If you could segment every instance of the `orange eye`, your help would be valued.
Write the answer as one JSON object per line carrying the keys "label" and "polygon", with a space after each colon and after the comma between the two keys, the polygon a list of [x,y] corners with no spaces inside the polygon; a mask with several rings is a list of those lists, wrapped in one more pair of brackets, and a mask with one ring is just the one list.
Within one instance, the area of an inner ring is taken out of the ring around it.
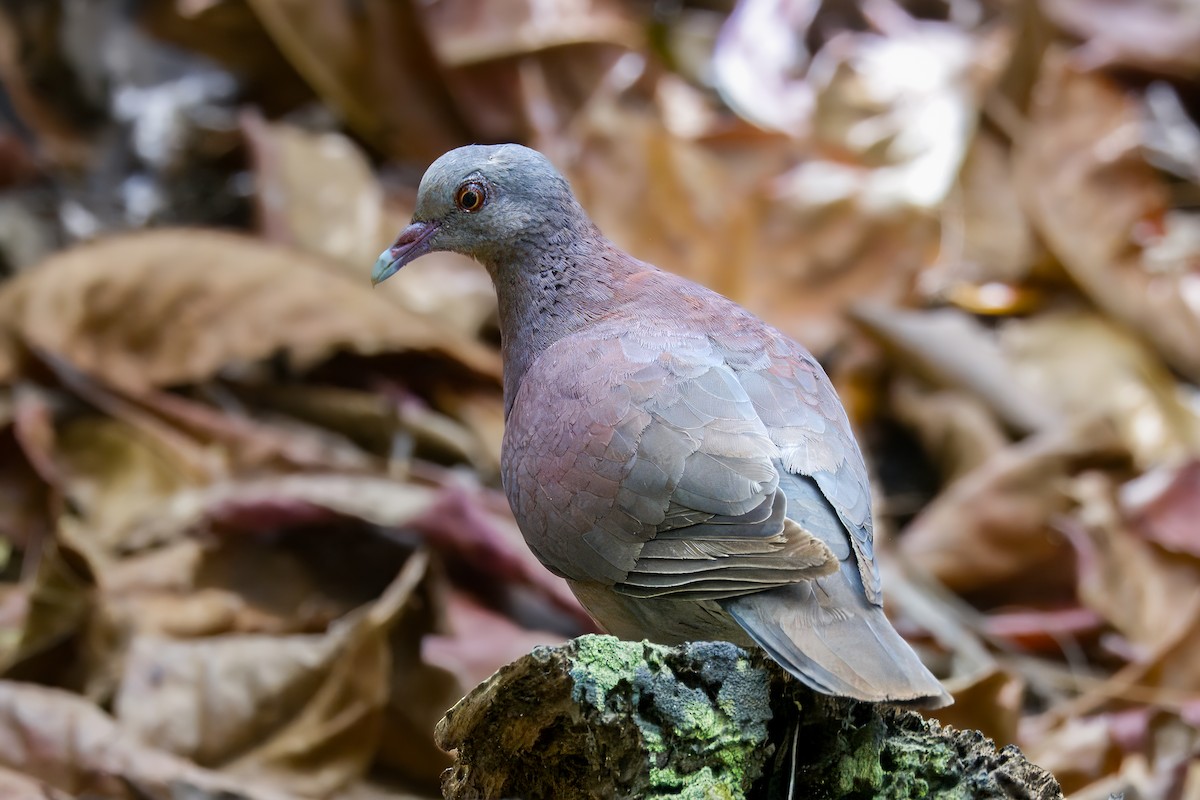
{"label": "orange eye", "polygon": [[469,213],[477,211],[484,205],[486,198],[484,186],[480,183],[474,181],[461,184],[456,193],[455,200],[457,207],[461,210]]}

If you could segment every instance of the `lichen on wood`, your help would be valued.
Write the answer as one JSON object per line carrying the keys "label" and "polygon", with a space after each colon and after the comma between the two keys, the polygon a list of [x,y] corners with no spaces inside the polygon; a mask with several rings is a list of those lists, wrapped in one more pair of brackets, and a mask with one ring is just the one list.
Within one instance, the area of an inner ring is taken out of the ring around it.
{"label": "lichen on wood", "polygon": [[457,752],[455,765],[443,778],[445,798],[675,798],[745,800],[783,798],[1023,798],[1053,800],[1062,796],[1055,780],[1011,747],[999,751],[979,733],[954,731],[909,711],[817,695],[793,680],[765,656],[722,642],[693,643],[677,647],[621,641],[607,636],[583,636],[561,647],[539,649],[497,672],[449,711],[436,730],[439,746]]}

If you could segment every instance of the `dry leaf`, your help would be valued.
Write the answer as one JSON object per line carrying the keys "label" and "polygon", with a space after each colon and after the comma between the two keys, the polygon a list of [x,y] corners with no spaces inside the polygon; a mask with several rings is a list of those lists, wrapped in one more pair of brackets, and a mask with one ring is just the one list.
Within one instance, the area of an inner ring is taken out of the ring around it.
{"label": "dry leaf", "polygon": [[366,156],[350,138],[335,132],[310,132],[285,123],[269,123],[253,112],[242,114],[242,126],[255,161],[256,197],[261,229],[266,239],[325,257],[342,266],[353,276],[359,277],[385,247],[402,220],[385,217],[384,193]]}
{"label": "dry leaf", "polygon": [[71,800],[71,796],[57,789],[43,781],[28,777],[7,769],[0,769],[0,796],[8,800]]}
{"label": "dry leaf", "polygon": [[251,780],[236,779],[205,770],[187,761],[154,748],[119,728],[114,720],[88,700],[64,691],[0,680],[0,765],[74,796],[84,794],[127,800],[176,800],[180,792],[209,792],[240,800],[289,800],[287,795]]}
{"label": "dry leaf", "polygon": [[954,390],[929,390],[911,378],[901,375],[893,383],[890,398],[891,409],[899,421],[915,431],[925,451],[931,455],[941,471],[944,483],[948,485],[978,467],[1009,444],[1009,438],[984,403],[966,392]]}
{"label": "dry leaf", "polygon": [[863,297],[896,300],[907,292],[912,275],[934,245],[936,233],[931,220],[901,215],[891,219],[867,218],[850,202],[818,203],[784,196],[775,178],[794,157],[793,144],[779,136],[723,148],[703,145],[673,133],[659,120],[606,96],[595,100],[577,121],[578,154],[560,160],[578,196],[603,232],[624,249],[639,258],[713,288],[750,309],[820,354],[828,350],[845,332],[843,311],[850,303]]}
{"label": "dry leaf", "polygon": [[630,5],[618,0],[448,0],[421,5],[420,13],[440,63],[445,66],[444,81],[472,129],[482,141],[527,141],[534,134],[561,129],[587,104],[607,76],[627,55],[637,60],[629,51],[644,45],[644,20],[636,18]]}
{"label": "dry leaf", "polygon": [[1191,460],[1175,468],[1161,467],[1148,472],[1122,486],[1119,497],[1121,511],[1136,532],[1145,539],[1169,551],[1200,558],[1200,528],[1196,525],[1200,517],[1200,461]]}
{"label": "dry leaf", "polygon": [[51,493],[44,480],[30,465],[12,427],[0,427],[0,538],[11,547],[25,548],[48,537],[52,529]]}
{"label": "dry leaf", "polygon": [[311,256],[227,233],[195,230],[162,230],[117,236],[65,251],[0,289],[0,307],[7,311],[0,329],[0,349],[16,352],[21,341],[56,355],[112,385],[135,393],[156,386],[203,381],[225,368],[243,367],[283,351],[302,369],[342,349],[365,354],[413,351],[446,354],[482,375],[498,375],[498,358],[484,346],[460,338],[372,293],[365,272],[361,283],[350,280]]}
{"label": "dry leaf", "polygon": [[1193,5],[1175,0],[1046,0],[1042,5],[1047,16],[1065,29],[1085,39],[1085,52],[1080,56],[1094,67],[1104,65],[1122,65],[1175,75],[1185,79],[1194,79],[1200,70],[1200,16]]}
{"label": "dry leaf", "polygon": [[1058,422],[1056,413],[1022,383],[1006,360],[992,333],[968,315],[952,309],[922,312],[900,310],[860,302],[852,308],[853,317],[917,373],[938,386],[948,386],[964,390],[985,402],[1006,426],[1022,434],[1052,429]]}
{"label": "dry leaf", "polygon": [[1032,229],[1024,214],[1012,177],[1011,157],[997,135],[984,128],[972,140],[956,184],[941,212],[943,245],[936,264],[922,272],[919,286],[926,295],[934,297],[949,295],[962,284],[1018,283],[1026,279],[1034,265],[1037,252]]}
{"label": "dry leaf", "polygon": [[231,773],[270,778],[271,782],[307,796],[326,797],[364,776],[379,747],[384,711],[390,691],[391,663],[388,633],[426,574],[429,558],[425,550],[416,551],[377,602],[352,619],[346,619],[342,651],[303,708],[275,733],[229,766]]}
{"label": "dry leaf", "polygon": [[1029,124],[1014,148],[1015,179],[1027,210],[1039,233],[1076,283],[1104,313],[1145,337],[1172,366],[1197,380],[1200,375],[1200,278],[1198,253],[1184,251],[1149,265],[1146,247],[1163,228],[1169,200],[1166,184],[1145,161],[1140,150],[1142,108],[1136,98],[1102,75],[1074,72],[1061,52],[1048,57],[1035,93]]}
{"label": "dry leaf", "polygon": [[1017,743],[1018,725],[1024,697],[1025,683],[1021,676],[1010,670],[994,667],[969,678],[946,681],[946,689],[954,696],[954,705],[938,711],[936,717],[940,724],[953,726],[962,729],[976,729],[994,741],[998,747]]}
{"label": "dry leaf", "polygon": [[[141,393],[127,395],[130,400],[185,429],[198,438],[211,440],[208,449],[217,450],[235,467],[246,470],[285,466],[303,469],[340,470],[351,472],[366,472],[378,466],[376,459],[328,428],[308,426],[295,419],[265,419],[251,416],[238,408],[215,408],[174,393],[149,390]],[[286,391],[293,394],[304,391],[307,387],[289,386]]]}
{"label": "dry leaf", "polygon": [[0,655],[0,669],[6,677],[62,684],[78,687],[85,683],[86,658],[81,658],[79,639],[91,620],[95,598],[93,578],[87,565],[80,557],[57,542],[50,542],[40,551],[35,574],[20,588],[22,600],[20,621],[6,632],[8,636]]}
{"label": "dry leaf", "polygon": [[761,127],[795,135],[804,132],[808,125],[815,100],[813,88],[805,81],[796,79],[807,70],[811,56],[805,41],[808,30],[821,4],[818,0],[747,0],[737,4],[722,28],[712,56],[712,69],[716,86],[724,99],[739,115]]}
{"label": "dry leaf", "polygon": [[231,772],[263,778],[307,796],[325,797],[361,776],[375,753],[382,710],[388,694],[388,631],[423,576],[428,556],[415,554],[377,603],[338,622],[324,635],[279,637],[238,635],[189,640],[172,640],[154,636],[139,636],[132,644],[114,710],[123,728],[164,749],[214,767],[232,761]]}
{"label": "dry leaf", "polygon": [[345,0],[315,4],[299,0],[249,0],[250,5],[282,52],[312,87],[361,135],[391,155],[427,163],[439,156],[448,143],[465,143],[470,134],[441,81],[429,79],[439,73],[414,4],[375,0],[356,2]]}
{"label": "dry leaf", "polygon": [[1078,553],[1079,598],[1103,616],[1143,655],[1151,652],[1173,633],[1172,626],[1162,624],[1177,613],[1181,603],[1200,590],[1200,561],[1167,552],[1133,534],[1118,508],[1114,481],[1099,473],[1087,473],[1074,480],[1071,491],[1079,502],[1078,527],[1064,526]]}
{"label": "dry leaf", "polygon": [[422,659],[432,665],[438,666],[455,675],[465,689],[480,683],[502,666],[528,653],[538,646],[563,644],[567,637],[545,631],[532,631],[522,628],[506,617],[487,608],[460,591],[451,591],[446,608],[449,634],[428,636],[421,642]]}
{"label": "dry leaf", "polygon": [[1143,468],[1159,463],[1169,463],[1200,454],[1200,413],[1187,404],[1174,378],[1151,349],[1113,322],[1091,311],[1046,313],[1026,319],[1008,321],[1000,328],[999,343],[1018,385],[1028,389],[1061,414],[1062,419],[1107,419],[1118,431],[1122,441],[1138,465]]}
{"label": "dry leaf", "polygon": [[1053,576],[1061,585],[1072,577],[1061,565],[1069,559],[1065,541],[1053,530],[1052,520],[1072,507],[1066,491],[1068,478],[1090,463],[1112,459],[1114,448],[1111,433],[1094,429],[1088,435],[1052,430],[1008,447],[953,484],[924,509],[898,539],[899,548],[909,562],[919,567],[953,590],[966,593],[1021,580],[1025,604],[1034,598],[1036,579]]}
{"label": "dry leaf", "polygon": [[639,21],[632,17],[628,5],[611,0],[557,0],[541,3],[528,0],[450,0],[426,6],[422,11],[435,49],[442,63],[452,67],[457,67],[534,53],[557,47],[587,43],[608,43],[631,47],[641,42]]}
{"label": "dry leaf", "polygon": [[102,417],[81,417],[66,424],[59,433],[55,449],[56,460],[63,475],[63,490],[73,512],[59,523],[71,526],[74,538],[87,538],[104,551],[114,553],[124,548],[127,535],[144,518],[157,512],[158,508],[177,492],[193,485],[190,470],[156,441],[140,435],[138,431],[119,421]]}

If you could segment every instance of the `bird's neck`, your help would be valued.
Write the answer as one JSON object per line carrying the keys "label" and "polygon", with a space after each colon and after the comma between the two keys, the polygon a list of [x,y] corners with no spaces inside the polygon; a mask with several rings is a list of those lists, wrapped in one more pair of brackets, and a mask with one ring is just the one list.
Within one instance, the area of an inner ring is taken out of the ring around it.
{"label": "bird's neck", "polygon": [[610,243],[593,228],[585,236],[574,238],[567,244],[513,257],[509,263],[502,261],[487,266],[497,289],[504,370],[504,395],[506,417],[527,370],[548,347],[612,313],[628,293],[622,289],[631,276],[654,269],[630,257]]}

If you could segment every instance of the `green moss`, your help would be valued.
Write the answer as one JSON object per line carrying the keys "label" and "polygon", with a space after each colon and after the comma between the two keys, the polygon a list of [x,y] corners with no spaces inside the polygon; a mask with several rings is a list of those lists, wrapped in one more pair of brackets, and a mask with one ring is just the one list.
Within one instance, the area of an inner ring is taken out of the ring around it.
{"label": "green moss", "polygon": [[897,732],[889,740],[883,756],[887,771],[881,795],[899,800],[915,800],[921,798],[938,798],[942,800],[966,800],[974,796],[974,789],[960,779],[959,772],[961,768],[958,755],[954,748],[942,740],[926,738],[922,740]]}
{"label": "green moss", "polygon": [[573,699],[577,702],[586,701],[596,708],[603,708],[607,702],[608,694],[623,681],[630,681],[644,658],[643,643],[621,641],[612,636],[598,635],[584,635],[575,640],[576,655],[571,675],[574,684]]}
{"label": "green moss", "polygon": [[884,782],[884,772],[880,759],[885,732],[885,727],[878,718],[873,718],[869,723],[857,728],[849,728],[844,731],[844,746],[836,767],[841,794],[869,793],[877,794]]}
{"label": "green moss", "polygon": [[679,800],[742,800],[745,792],[735,784],[731,786],[729,782],[714,774],[709,767],[704,768],[683,778],[668,770],[652,771],[651,777],[654,787],[662,787],[663,791],[658,796],[662,798],[679,798]]}
{"label": "green moss", "polygon": [[666,656],[670,649],[647,643],[627,643],[605,636],[584,636],[576,640],[573,674],[575,701],[585,700],[596,708],[630,713],[638,728],[647,757],[652,797],[727,800],[743,799],[762,767],[770,713],[768,679],[761,670],[752,670],[737,648],[726,643],[699,643],[687,646],[692,666],[675,671],[667,664],[679,662]]}

